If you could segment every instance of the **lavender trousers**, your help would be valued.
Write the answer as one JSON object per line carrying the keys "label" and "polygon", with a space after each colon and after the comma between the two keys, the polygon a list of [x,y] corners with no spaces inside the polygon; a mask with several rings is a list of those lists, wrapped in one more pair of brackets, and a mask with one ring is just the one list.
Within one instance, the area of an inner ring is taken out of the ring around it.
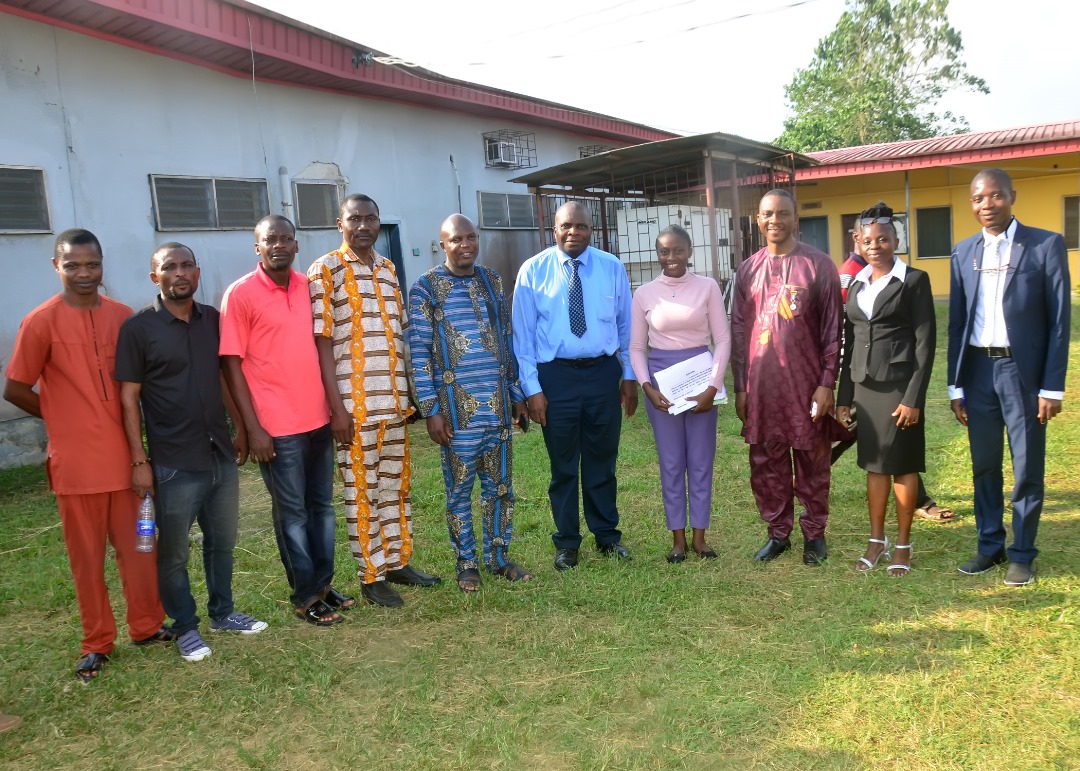
{"label": "lavender trousers", "polygon": [[[688,503],[691,528],[706,529],[710,523],[713,472],[716,447],[717,408],[713,407],[707,412],[697,414],[687,411],[675,416],[658,410],[646,399],[646,410],[653,429],[658,455],[664,507],[669,531],[685,529]],[[648,360],[650,379],[657,371],[707,351],[706,346],[684,350],[651,350]]]}

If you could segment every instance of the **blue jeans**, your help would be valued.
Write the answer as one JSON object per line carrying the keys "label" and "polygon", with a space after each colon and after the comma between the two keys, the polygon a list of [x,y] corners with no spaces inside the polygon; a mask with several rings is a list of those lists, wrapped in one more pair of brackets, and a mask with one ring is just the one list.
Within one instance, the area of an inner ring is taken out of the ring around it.
{"label": "blue jeans", "polygon": [[232,581],[234,548],[237,540],[238,506],[238,474],[235,461],[218,451],[213,451],[213,466],[209,471],[189,472],[154,464],[156,484],[156,516],[159,536],[157,547],[158,581],[162,603],[167,614],[174,619],[174,629],[181,634],[198,627],[199,619],[196,612],[196,603],[191,593],[187,568],[190,550],[189,536],[192,525],[197,521],[203,534],[203,559],[209,599],[207,609],[211,618],[221,618],[233,613]]}
{"label": "blue jeans", "polygon": [[334,446],[329,424],[309,432],[273,438],[275,457],[271,462],[260,464],[260,471],[272,500],[273,523],[281,560],[292,591],[290,599],[295,607],[304,606],[317,597],[320,591],[331,584],[334,572],[334,550],[336,518],[333,501]]}

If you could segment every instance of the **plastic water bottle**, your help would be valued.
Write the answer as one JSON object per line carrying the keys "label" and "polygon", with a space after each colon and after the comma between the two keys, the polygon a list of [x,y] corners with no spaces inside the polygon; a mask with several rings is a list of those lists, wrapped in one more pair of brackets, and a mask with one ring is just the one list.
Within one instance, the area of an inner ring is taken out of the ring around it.
{"label": "plastic water bottle", "polygon": [[139,508],[136,530],[136,552],[152,552],[155,544],[155,516],[154,507],[151,495],[147,491]]}

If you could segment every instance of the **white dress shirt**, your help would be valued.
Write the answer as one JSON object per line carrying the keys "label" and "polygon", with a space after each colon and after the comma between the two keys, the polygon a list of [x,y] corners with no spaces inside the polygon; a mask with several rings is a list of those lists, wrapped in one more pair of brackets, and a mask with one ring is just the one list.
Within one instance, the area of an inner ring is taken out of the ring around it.
{"label": "white dress shirt", "polygon": [[880,293],[890,284],[893,277],[902,282],[906,276],[907,268],[906,264],[901,260],[894,258],[893,266],[889,273],[871,282],[873,267],[868,264],[856,274],[855,281],[865,284],[856,296],[856,302],[869,321],[872,317],[874,302]]}
{"label": "white dress shirt", "polygon": [[1009,347],[1010,343],[1003,311],[1002,298],[1008,272],[1010,268],[1011,252],[1017,226],[1015,217],[1006,230],[995,236],[983,230],[984,248],[976,300],[969,344],[978,347]]}

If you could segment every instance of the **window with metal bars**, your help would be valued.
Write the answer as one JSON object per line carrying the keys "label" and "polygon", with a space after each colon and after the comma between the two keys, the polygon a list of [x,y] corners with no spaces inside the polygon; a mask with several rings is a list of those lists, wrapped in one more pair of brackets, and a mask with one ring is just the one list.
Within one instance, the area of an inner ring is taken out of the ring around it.
{"label": "window with metal bars", "polygon": [[259,179],[186,177],[150,175],[150,181],[156,221],[156,229],[160,231],[193,230],[218,230],[251,229],[263,217],[269,214],[267,181]]}
{"label": "window with metal bars", "polygon": [[490,229],[533,229],[537,227],[535,200],[532,195],[483,192],[479,192],[480,227]]}
{"label": "window with metal bars", "polygon": [[9,233],[32,233],[51,232],[51,226],[43,170],[39,168],[0,166],[0,232]]}

